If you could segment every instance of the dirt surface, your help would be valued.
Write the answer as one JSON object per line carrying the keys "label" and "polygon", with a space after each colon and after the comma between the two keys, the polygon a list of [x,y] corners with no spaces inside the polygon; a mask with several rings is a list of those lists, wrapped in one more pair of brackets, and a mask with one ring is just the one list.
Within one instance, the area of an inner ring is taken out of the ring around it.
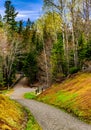
{"label": "dirt surface", "polygon": [[24,99],[22,95],[27,92],[34,91],[36,90],[32,88],[28,88],[26,85],[22,84],[24,83],[24,79],[23,79],[15,86],[14,91],[10,97],[13,99],[17,100],[17,101],[23,105],[28,107],[42,128],[44,130],[91,130],[91,125],[86,124],[80,121],[74,117],[58,109],[43,103],[32,100],[30,100]]}
{"label": "dirt surface", "polygon": [[15,85],[14,90],[14,91],[11,95],[10,97],[13,99],[22,99],[24,94],[25,93],[35,91],[36,88],[33,88],[29,87],[25,84],[26,80],[26,78],[23,78],[19,83]]}

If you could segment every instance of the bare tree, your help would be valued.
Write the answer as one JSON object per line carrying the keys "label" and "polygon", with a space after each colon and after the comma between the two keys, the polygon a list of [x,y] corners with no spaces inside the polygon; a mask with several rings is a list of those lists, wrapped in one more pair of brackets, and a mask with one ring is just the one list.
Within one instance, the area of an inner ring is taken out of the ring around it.
{"label": "bare tree", "polygon": [[6,85],[8,86],[8,90],[10,86],[10,82],[9,82],[12,77],[13,71],[13,66],[15,62],[17,57],[15,56],[20,55],[21,55],[22,52],[23,54],[23,50],[21,49],[23,44],[21,44],[22,40],[17,33],[13,33],[13,40],[12,37],[8,31],[7,33],[7,28],[3,29],[2,30],[2,37],[3,37],[1,41],[0,42],[0,54],[2,58],[2,67],[1,67],[3,70],[2,69],[3,73],[3,77],[5,81],[6,83],[7,81]]}

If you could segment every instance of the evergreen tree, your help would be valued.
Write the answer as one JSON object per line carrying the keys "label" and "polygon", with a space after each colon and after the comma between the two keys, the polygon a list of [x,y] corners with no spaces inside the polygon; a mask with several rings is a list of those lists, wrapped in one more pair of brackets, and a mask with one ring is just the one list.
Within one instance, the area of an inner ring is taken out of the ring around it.
{"label": "evergreen tree", "polygon": [[[26,45],[30,45],[31,40],[30,33],[31,22],[29,18],[28,19],[26,23],[26,27],[23,33],[23,35],[24,41],[23,41],[25,45],[28,44]],[[27,46],[26,46],[26,47],[30,48]]]}
{"label": "evergreen tree", "polygon": [[21,19],[18,24],[18,33],[21,34],[23,30],[23,21]]}
{"label": "evergreen tree", "polygon": [[4,5],[5,7],[5,14],[4,19],[6,23],[10,25],[10,27],[12,30],[16,30],[16,27],[17,23],[15,19],[18,13],[17,11],[16,13],[16,11],[10,0],[6,0]]}
{"label": "evergreen tree", "polygon": [[51,63],[52,69],[51,67],[52,75],[52,79],[55,80],[58,78],[62,78],[60,77],[63,76],[63,72],[65,75],[67,72],[67,67],[65,63],[65,59],[63,51],[63,42],[62,33],[58,33],[60,34],[57,34],[57,40],[53,45],[51,56]]}
{"label": "evergreen tree", "polygon": [[28,19],[26,25],[26,32],[29,33],[31,25],[32,25],[32,23],[28,17]]}
{"label": "evergreen tree", "polygon": [[3,25],[2,17],[0,13],[0,27],[4,26]]}

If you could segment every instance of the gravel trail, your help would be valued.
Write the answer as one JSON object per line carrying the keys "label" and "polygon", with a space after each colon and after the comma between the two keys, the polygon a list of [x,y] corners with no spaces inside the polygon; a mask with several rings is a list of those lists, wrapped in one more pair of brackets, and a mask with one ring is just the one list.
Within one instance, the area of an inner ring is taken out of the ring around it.
{"label": "gravel trail", "polygon": [[56,108],[52,106],[50,106],[46,104],[32,100],[28,100],[23,98],[22,96],[25,92],[34,91],[35,89],[30,88],[23,86],[21,82],[19,83],[15,86],[13,94],[12,93],[11,98],[15,99],[16,100],[23,105],[28,107],[34,116],[38,123],[39,123],[43,130],[91,130],[91,125],[86,124],[80,121],[76,118]]}

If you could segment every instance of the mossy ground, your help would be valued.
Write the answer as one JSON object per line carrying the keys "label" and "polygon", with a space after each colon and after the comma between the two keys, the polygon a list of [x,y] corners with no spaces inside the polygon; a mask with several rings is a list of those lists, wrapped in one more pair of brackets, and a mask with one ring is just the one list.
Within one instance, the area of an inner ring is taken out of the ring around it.
{"label": "mossy ground", "polygon": [[59,107],[59,108],[67,110],[69,112],[73,113],[80,118],[83,119],[89,123],[91,123],[91,73],[80,73],[66,80],[62,83],[60,84],[56,84],[52,86],[52,87],[48,89],[37,97],[37,100],[46,103]]}

